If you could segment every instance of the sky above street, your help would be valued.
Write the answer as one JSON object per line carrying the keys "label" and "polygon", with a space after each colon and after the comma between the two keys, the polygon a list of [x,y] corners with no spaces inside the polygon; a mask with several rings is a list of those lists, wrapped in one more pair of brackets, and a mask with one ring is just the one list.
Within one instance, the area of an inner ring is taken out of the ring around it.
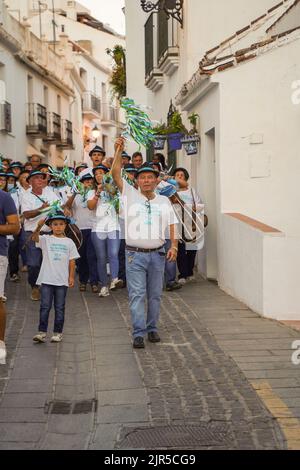
{"label": "sky above street", "polygon": [[122,7],[124,7],[124,0],[78,0],[80,3],[90,9],[93,16],[100,20],[104,23],[110,24],[112,28],[116,30],[118,33],[125,34],[125,19],[124,15],[122,11]]}

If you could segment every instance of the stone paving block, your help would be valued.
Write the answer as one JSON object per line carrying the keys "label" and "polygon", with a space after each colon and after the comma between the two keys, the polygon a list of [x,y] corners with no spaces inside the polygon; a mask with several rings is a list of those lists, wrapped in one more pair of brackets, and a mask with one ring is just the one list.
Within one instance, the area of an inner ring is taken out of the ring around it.
{"label": "stone paving block", "polygon": [[289,362],[279,356],[271,356],[273,355],[265,356],[253,356],[255,355],[242,356],[240,357],[236,355],[232,356],[232,354],[229,355],[233,357],[234,357],[234,361],[238,364],[243,364],[247,365],[252,363],[254,364],[265,363],[265,364],[269,363],[273,364],[280,363],[284,363]]}
{"label": "stone paving block", "polygon": [[69,352],[61,351],[59,357],[60,361],[65,362],[81,362],[90,361],[92,356],[91,352],[89,351],[79,352],[75,351]]}
{"label": "stone paving block", "polygon": [[1,402],[1,407],[8,408],[44,408],[46,402],[49,398],[50,394],[40,393],[6,393]]}
{"label": "stone paving block", "polygon": [[98,379],[96,387],[98,391],[122,390],[127,389],[133,389],[142,388],[143,384],[142,379],[138,376],[133,378],[124,376],[120,377],[108,377],[104,378],[98,377]]}
{"label": "stone paving block", "polygon": [[129,354],[133,355],[132,349],[132,345],[128,342],[128,344],[116,345],[109,344],[107,345],[103,345],[105,344],[99,345],[99,344],[95,346],[96,355],[100,355],[111,356],[118,355]]}
{"label": "stone paving block", "polygon": [[93,382],[92,378],[90,374],[80,374],[72,375],[74,374],[67,375],[58,373],[56,377],[56,384],[59,385],[74,386],[87,384],[88,385],[92,388],[93,386]]}
{"label": "stone paving block", "polygon": [[55,399],[60,400],[76,400],[85,399],[86,397],[90,397],[94,394],[93,389],[93,385],[90,381],[90,383],[76,384],[71,386],[61,385],[56,385],[55,390]]}
{"label": "stone paving block", "polygon": [[237,358],[246,357],[252,357],[256,356],[261,357],[274,357],[274,356],[271,352],[271,351],[265,349],[257,350],[253,349],[253,350],[227,350],[226,353],[227,353],[229,357]]}
{"label": "stone paving block", "polygon": [[98,402],[99,406],[114,405],[140,404],[147,405],[149,400],[143,387],[140,389],[118,390],[106,391],[102,391],[98,393]]}
{"label": "stone paving block", "polygon": [[20,366],[16,365],[13,370],[11,374],[11,378],[14,379],[42,379],[40,378],[46,379],[52,376],[53,376],[54,371],[54,367],[52,371],[50,368],[45,368],[41,362],[39,366],[34,366],[29,363],[25,366]]}
{"label": "stone paving block", "polygon": [[38,442],[43,433],[45,429],[45,425],[38,423],[0,423],[0,442]]}
{"label": "stone paving block", "polygon": [[92,371],[92,365],[90,361],[81,363],[75,362],[67,362],[59,361],[58,368],[58,373],[61,374],[71,375],[76,374],[84,374],[91,373]]}
{"label": "stone paving block", "polygon": [[42,450],[83,450],[87,449],[89,437],[82,434],[72,435],[51,433],[47,433],[46,438],[41,447]]}
{"label": "stone paving block", "polygon": [[111,338],[114,336],[122,337],[126,337],[129,338],[129,331],[127,327],[123,324],[123,325],[117,328],[110,329],[106,328],[97,328],[94,332],[94,338],[107,338],[105,337]]}
{"label": "stone paving block", "polygon": [[147,406],[143,405],[121,405],[117,406],[99,406],[97,413],[97,422],[100,424],[126,423],[145,422],[143,423],[149,422],[149,416]]}
{"label": "stone paving block", "polygon": [[35,450],[38,448],[37,447],[34,443],[22,442],[14,443],[16,442],[0,442],[0,450],[8,451],[23,450]]}
{"label": "stone paving block", "polygon": [[0,423],[46,423],[47,417],[44,412],[44,408],[4,408],[2,405],[0,408]]}
{"label": "stone paving block", "polygon": [[276,394],[281,397],[284,398],[300,398],[300,386],[296,388],[280,388],[276,389]]}
{"label": "stone paving block", "polygon": [[137,365],[134,361],[130,361],[126,366],[125,368],[123,364],[119,365],[115,365],[113,368],[111,365],[97,365],[96,369],[97,375],[100,378],[107,379],[105,378],[112,377],[119,377],[121,381],[123,377],[126,378],[126,376],[129,378],[135,379],[136,377],[140,377],[140,372]]}
{"label": "stone paving block", "polygon": [[89,447],[89,450],[110,450],[114,449],[118,436],[120,432],[121,426],[120,424],[98,424],[95,436]]}
{"label": "stone paving block", "polygon": [[93,429],[94,417],[91,413],[86,415],[63,415],[65,416],[54,415],[49,417],[48,428],[48,433],[73,435],[81,434],[88,435]]}
{"label": "stone paving block", "polygon": [[96,346],[109,345],[117,345],[115,346],[122,345],[126,345],[130,344],[131,346],[131,340],[128,334],[123,334],[125,335],[112,335],[110,338],[109,336],[103,337],[99,337],[94,339],[94,343]]}
{"label": "stone paving block", "polygon": [[252,379],[275,379],[294,378],[296,375],[296,367],[295,370],[280,370],[250,371],[248,370],[243,372],[247,378]]}

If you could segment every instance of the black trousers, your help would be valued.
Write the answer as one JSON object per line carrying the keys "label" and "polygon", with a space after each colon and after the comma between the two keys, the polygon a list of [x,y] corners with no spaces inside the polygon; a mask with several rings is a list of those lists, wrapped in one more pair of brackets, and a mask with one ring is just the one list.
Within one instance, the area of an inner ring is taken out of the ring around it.
{"label": "black trousers", "polygon": [[9,268],[10,276],[15,275],[13,274],[18,274],[19,268],[19,254],[20,256],[19,247],[19,238],[17,235],[14,239],[9,242],[9,253],[8,257],[9,261]]}
{"label": "black trousers", "polygon": [[179,279],[186,279],[193,276],[197,251],[186,250],[186,244],[184,243],[179,243],[178,249],[179,248],[177,261],[179,273]]}
{"label": "black trousers", "polygon": [[122,279],[125,285],[126,283],[126,243],[125,239],[121,239],[121,241],[119,253],[119,274],[118,276],[121,281]]}

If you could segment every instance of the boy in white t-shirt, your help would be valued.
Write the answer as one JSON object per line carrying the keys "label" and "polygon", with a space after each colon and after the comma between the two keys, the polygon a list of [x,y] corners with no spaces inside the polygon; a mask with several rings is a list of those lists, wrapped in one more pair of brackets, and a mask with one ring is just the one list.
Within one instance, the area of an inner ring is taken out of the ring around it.
{"label": "boy in white t-shirt", "polygon": [[[41,220],[32,236],[32,240],[36,243],[36,246],[42,250],[43,260],[37,284],[41,286],[41,299],[40,316],[39,333],[32,339],[36,343],[44,343],[47,335],[49,316],[54,299],[55,311],[54,333],[50,342],[61,343],[65,314],[65,305],[68,288],[73,288],[75,281],[75,262],[79,257],[77,249],[73,241],[65,236],[65,231],[68,223],[68,220],[63,213],[58,213],[45,220]],[[50,227],[52,234],[40,236],[40,231],[45,223]]]}

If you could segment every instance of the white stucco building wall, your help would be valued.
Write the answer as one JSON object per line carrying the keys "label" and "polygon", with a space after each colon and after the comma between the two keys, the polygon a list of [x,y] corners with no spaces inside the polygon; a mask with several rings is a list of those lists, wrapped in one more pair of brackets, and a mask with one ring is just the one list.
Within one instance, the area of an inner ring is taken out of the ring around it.
{"label": "white stucco building wall", "polygon": [[[203,79],[186,97],[176,102],[185,119],[189,113],[197,112],[200,116],[201,145],[197,156],[187,157],[183,151],[177,153],[177,162],[191,171],[192,183],[200,192],[204,200],[209,221],[206,237],[206,249],[199,254],[199,270],[204,276],[218,280],[220,286],[258,312],[270,318],[291,320],[300,319],[300,300],[295,279],[299,279],[299,221],[297,203],[300,195],[298,190],[299,160],[297,156],[300,136],[298,130],[300,106],[292,103],[292,95],[300,78],[299,61],[299,42],[295,31],[295,40],[278,48],[270,46],[270,52],[260,52],[255,58]],[[219,43],[229,44],[227,49],[220,47],[220,57],[247,47],[256,42],[295,27],[296,10],[289,16],[280,17],[295,3],[287,0],[274,12],[269,10],[277,4],[274,0],[262,2],[232,1],[228,2],[184,1],[184,29],[178,28],[179,66],[170,76],[164,74],[162,84],[153,92],[146,88],[144,79],[145,47],[136,50],[132,45],[144,40],[144,25],[148,17],[128,0],[126,5],[128,64],[128,90],[136,100],[151,107],[153,118],[165,121],[171,99],[173,100],[199,67],[199,60]],[[267,33],[256,19],[264,14],[272,21],[277,17],[282,20]]]}
{"label": "white stucco building wall", "polygon": [[[25,162],[28,156],[35,152],[44,157],[45,161],[55,164],[62,165],[71,150],[50,141],[48,135],[34,135],[28,132],[28,125],[37,124],[37,119],[33,122],[29,122],[29,104],[35,106],[39,105],[47,107],[47,113],[58,112],[63,120],[71,120],[71,102],[74,97],[70,75],[70,70],[66,53],[62,48],[59,55],[50,50],[46,42],[40,40],[29,31],[27,23],[20,23],[10,15],[2,1],[0,2],[2,23],[0,27],[1,58],[0,75],[2,82],[2,102],[7,101],[11,106],[11,132],[2,131],[0,135],[1,151],[4,157]],[[47,114],[45,119],[50,120],[50,114]]]}

